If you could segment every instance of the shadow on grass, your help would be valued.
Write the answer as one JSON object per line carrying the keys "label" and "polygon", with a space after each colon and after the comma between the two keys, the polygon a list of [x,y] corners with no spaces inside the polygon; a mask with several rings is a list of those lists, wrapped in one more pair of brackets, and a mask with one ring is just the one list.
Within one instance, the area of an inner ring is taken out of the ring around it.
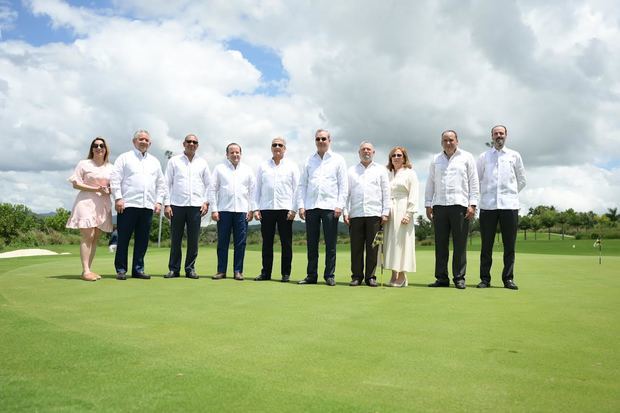
{"label": "shadow on grass", "polygon": [[[86,280],[83,280],[79,274],[75,274],[71,275],[60,275],[48,276],[47,278],[57,279],[64,280],[69,280],[80,281],[84,282]],[[115,275],[108,275],[100,274],[102,280],[103,279],[115,279]]]}
{"label": "shadow on grass", "polygon": [[82,280],[80,275],[76,274],[72,275],[62,275],[48,276],[47,278],[59,279],[68,280],[85,281],[83,280]]}

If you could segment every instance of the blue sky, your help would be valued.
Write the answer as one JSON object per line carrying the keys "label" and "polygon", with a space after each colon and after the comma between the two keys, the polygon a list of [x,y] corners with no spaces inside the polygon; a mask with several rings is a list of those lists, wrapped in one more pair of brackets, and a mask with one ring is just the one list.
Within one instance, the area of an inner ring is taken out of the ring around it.
{"label": "blue sky", "polygon": [[[39,46],[55,42],[69,43],[73,42],[76,38],[72,30],[66,27],[52,27],[52,21],[48,15],[35,15],[29,7],[20,1],[12,0],[9,5],[18,15],[9,28],[2,27],[2,36],[3,40],[22,40],[34,46]],[[69,3],[78,7],[92,7],[96,5],[100,8],[110,7],[111,3],[107,1],[70,1]]]}
{"label": "blue sky", "polygon": [[[2,29],[2,39],[7,40],[22,40],[34,46],[42,46],[50,43],[59,42],[68,44],[73,42],[78,38],[72,29],[66,26],[58,26],[54,27],[52,19],[47,15],[43,14],[35,15],[29,7],[25,6],[21,1],[10,1],[11,8],[17,13],[17,17],[10,26]],[[226,45],[229,49],[238,51],[261,72],[265,85],[256,90],[256,93],[274,95],[282,93],[282,83],[288,81],[288,76],[276,51],[267,47],[253,44],[240,38],[232,38],[226,41]],[[112,2],[104,0],[98,1],[80,1],[72,0],[66,2],[73,6],[96,10],[103,14],[119,14],[119,11],[114,11]]]}

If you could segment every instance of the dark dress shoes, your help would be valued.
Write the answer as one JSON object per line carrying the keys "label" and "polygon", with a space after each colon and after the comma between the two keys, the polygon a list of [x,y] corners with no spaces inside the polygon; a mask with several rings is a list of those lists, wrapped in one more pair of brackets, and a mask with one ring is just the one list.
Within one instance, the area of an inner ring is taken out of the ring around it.
{"label": "dark dress shoes", "polygon": [[254,281],[267,281],[271,279],[271,278],[264,275],[265,274],[261,274],[254,278]]}
{"label": "dark dress shoes", "polygon": [[238,281],[243,281],[244,279],[243,274],[240,272],[236,272],[234,275],[234,279]]}
{"label": "dark dress shoes", "polygon": [[360,286],[361,284],[361,280],[357,279],[353,279],[349,284],[349,286]]}
{"label": "dark dress shoes", "polygon": [[177,278],[181,275],[178,272],[170,271],[165,275],[164,274],[164,278]]}
{"label": "dark dress shoes", "polygon": [[126,273],[124,272],[118,272],[116,276],[116,279],[119,280],[126,280],[127,278]]}
{"label": "dark dress shoes", "polygon": [[428,287],[436,288],[441,287],[449,287],[449,282],[441,282],[437,280],[436,281],[430,284],[428,284]]}
{"label": "dark dress shoes", "polygon": [[318,282],[316,280],[308,277],[307,277],[297,283],[300,285],[315,284]]}
{"label": "dark dress shoes", "polygon": [[366,281],[367,286],[372,287],[376,287],[378,286],[375,278],[370,278],[370,279]]}
{"label": "dark dress shoes", "polygon": [[335,281],[334,277],[327,277],[325,280],[326,285],[331,286],[335,286]]}
{"label": "dark dress shoes", "polygon": [[186,278],[194,279],[198,279],[200,277],[196,274],[195,270],[191,270],[186,273]]}
{"label": "dark dress shoes", "polygon": [[132,274],[131,278],[144,279],[150,279],[151,277],[145,273],[143,272],[139,272]]}
{"label": "dark dress shoes", "polygon": [[465,289],[466,287],[465,280],[461,279],[455,281],[455,287],[458,289]]}
{"label": "dark dress shoes", "polygon": [[283,275],[281,281],[281,282],[286,283],[284,282],[289,282],[290,280],[290,275]]}
{"label": "dark dress shoes", "polygon": [[504,283],[504,288],[510,289],[513,290],[518,290],[518,286],[514,283],[514,281],[510,279],[511,280],[506,280]]}
{"label": "dark dress shoes", "polygon": [[491,287],[490,283],[485,281],[481,281],[477,286],[477,288],[489,288]]}
{"label": "dark dress shoes", "polygon": [[211,279],[215,280],[224,279],[226,278],[226,274],[224,273],[217,273],[211,277],[213,278]]}

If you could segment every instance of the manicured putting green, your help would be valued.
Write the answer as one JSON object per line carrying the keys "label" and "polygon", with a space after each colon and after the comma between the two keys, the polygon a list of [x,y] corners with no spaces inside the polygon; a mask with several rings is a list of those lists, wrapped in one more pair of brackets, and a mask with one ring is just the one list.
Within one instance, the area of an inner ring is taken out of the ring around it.
{"label": "manicured putting green", "polygon": [[[426,288],[432,280],[433,250],[418,250],[418,272],[410,277],[409,289],[348,287],[348,249],[339,246],[337,287],[313,286],[250,281],[260,270],[260,251],[249,250],[246,259],[246,281],[163,279],[169,250],[150,248],[147,257],[147,271],[155,276],[150,280],[115,281],[112,274],[112,255],[102,248],[93,267],[106,278],[94,283],[80,281],[77,248],[69,246],[70,256],[0,259],[0,411],[201,411],[382,412],[509,411],[620,412],[620,276],[620,257],[605,257],[601,266],[595,256],[520,253],[517,258],[517,292],[500,288],[477,290],[478,251],[470,251],[467,290]],[[197,269],[200,275],[214,273],[215,250],[202,246]],[[293,280],[304,278],[305,249],[296,250]],[[493,285],[499,287],[498,268],[494,268]]]}

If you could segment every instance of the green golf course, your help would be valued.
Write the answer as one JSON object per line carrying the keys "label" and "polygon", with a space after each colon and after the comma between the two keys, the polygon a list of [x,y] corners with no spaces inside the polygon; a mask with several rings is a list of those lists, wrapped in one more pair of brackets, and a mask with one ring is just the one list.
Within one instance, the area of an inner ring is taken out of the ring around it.
{"label": "green golf course", "polygon": [[305,277],[305,246],[295,247],[292,283],[268,282],[251,281],[260,271],[261,254],[258,245],[247,248],[244,282],[206,278],[215,272],[215,247],[201,247],[197,269],[202,279],[165,279],[169,249],[150,247],[146,257],[146,270],[153,279],[118,281],[114,278],[113,255],[101,246],[92,269],[105,277],[96,283],[79,280],[80,266],[78,246],[48,247],[68,255],[0,259],[0,411],[131,412],[209,411],[216,412],[491,412],[620,412],[620,240],[604,241],[602,265],[592,240],[549,240],[540,232],[537,239],[517,243],[516,291],[501,288],[501,250],[496,246],[491,289],[478,289],[479,241],[470,246],[467,289],[425,287],[433,281],[434,247],[422,247],[417,252],[418,272],[410,275],[408,289],[349,287],[349,246],[339,245],[336,288],[320,284],[300,287],[293,282]]}

